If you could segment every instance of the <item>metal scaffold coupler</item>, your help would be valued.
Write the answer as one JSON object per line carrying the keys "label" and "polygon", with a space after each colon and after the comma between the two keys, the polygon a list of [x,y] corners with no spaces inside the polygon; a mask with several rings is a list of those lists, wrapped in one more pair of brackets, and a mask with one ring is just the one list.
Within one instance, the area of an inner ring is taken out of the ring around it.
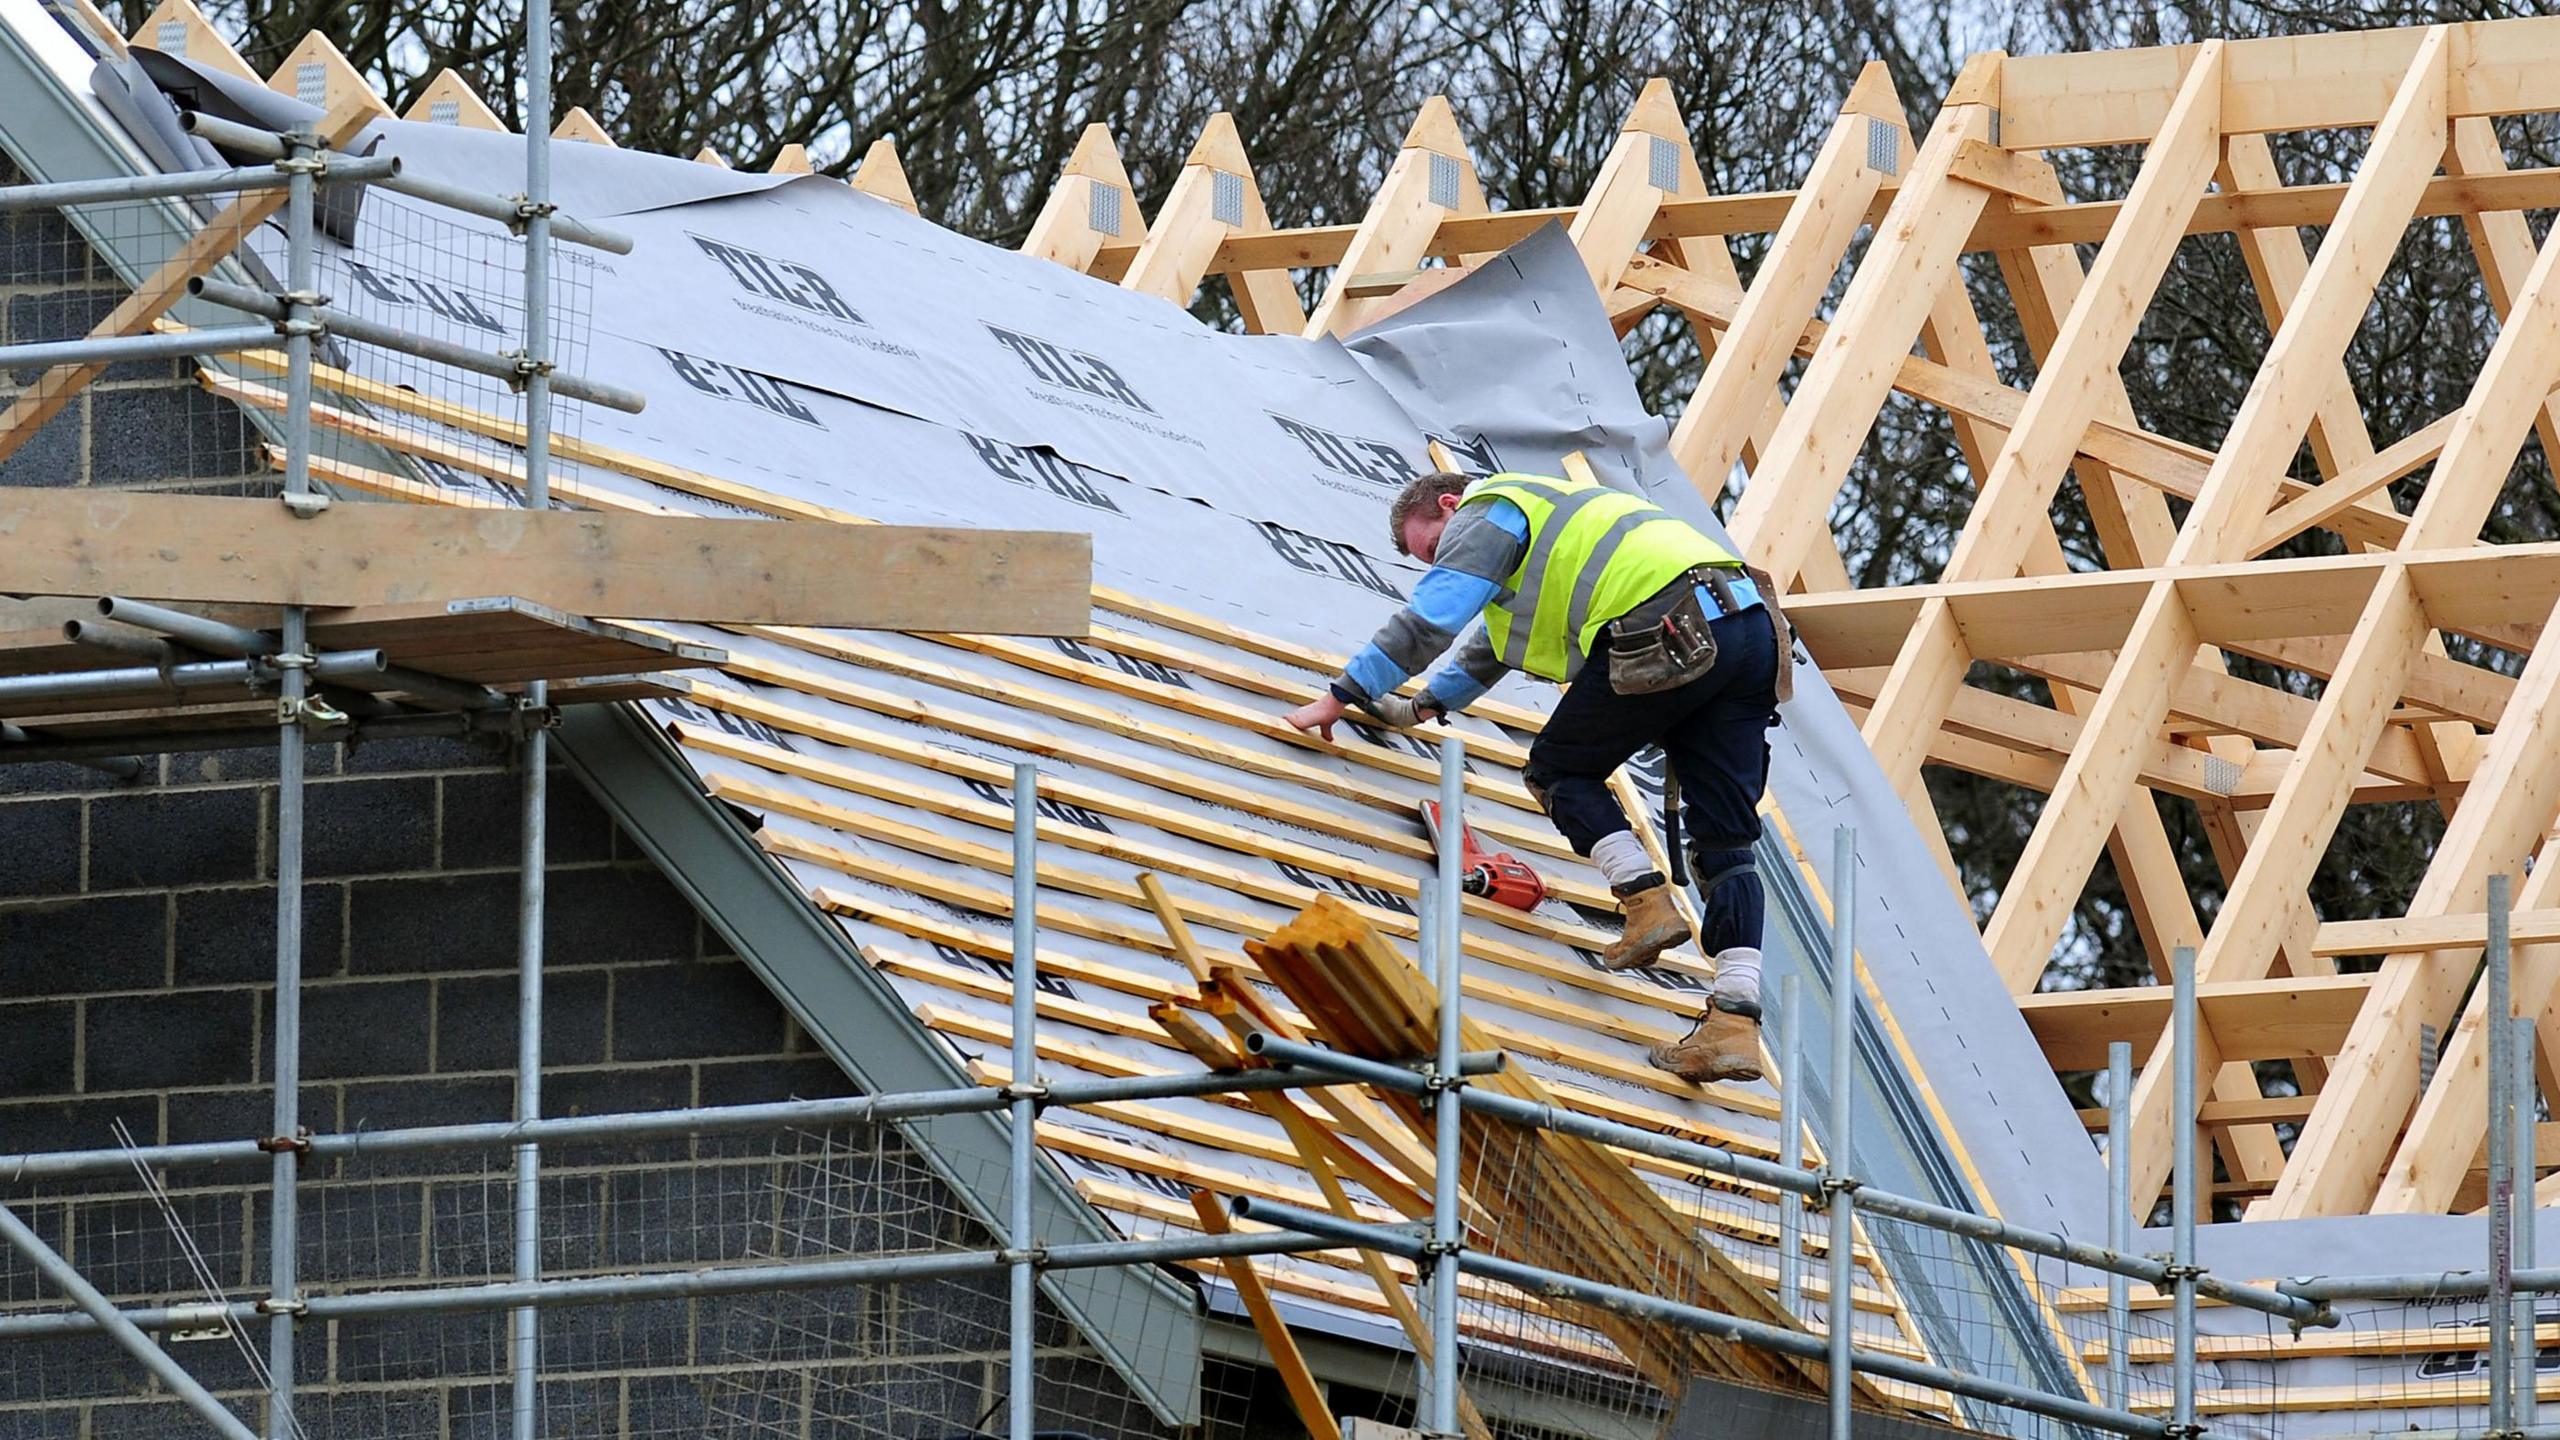
{"label": "metal scaffold coupler", "polygon": [[298,1319],[308,1315],[308,1305],[302,1298],[272,1297],[263,1298],[256,1302],[256,1309],[263,1315],[288,1315]]}
{"label": "metal scaffold coupler", "polygon": [[2163,1271],[2155,1286],[2157,1293],[2164,1295],[2172,1294],[2180,1280],[2200,1279],[2208,1273],[2205,1267],[2193,1264],[2181,1265],[2165,1257],[2154,1257],[2164,1259]]}
{"label": "metal scaffold coupler", "polygon": [[509,350],[500,352],[500,358],[510,362],[514,377],[514,383],[520,388],[525,381],[538,376],[548,377],[555,373],[557,366],[549,359],[535,359],[522,350]]}
{"label": "metal scaffold coupler", "polygon": [[522,194],[511,196],[514,217],[510,224],[511,231],[521,236],[530,222],[536,219],[546,219],[558,214],[558,205],[548,201],[535,201]]}
{"label": "metal scaffold coupler", "polygon": [[256,1141],[256,1147],[260,1152],[269,1154],[290,1153],[300,1155],[308,1153],[311,1148],[311,1131],[306,1127],[298,1130],[293,1136],[277,1136],[263,1137]]}
{"label": "metal scaffold coupler", "polygon": [[1045,1267],[1049,1261],[1049,1249],[1045,1246],[1035,1245],[1027,1248],[1004,1248],[996,1252],[997,1261],[1005,1265],[1027,1264],[1036,1269]]}
{"label": "metal scaffold coupler", "polygon": [[1045,1107],[1051,1095],[1050,1087],[1041,1081],[1009,1081],[1000,1092],[1009,1100],[1030,1100],[1036,1109]]}

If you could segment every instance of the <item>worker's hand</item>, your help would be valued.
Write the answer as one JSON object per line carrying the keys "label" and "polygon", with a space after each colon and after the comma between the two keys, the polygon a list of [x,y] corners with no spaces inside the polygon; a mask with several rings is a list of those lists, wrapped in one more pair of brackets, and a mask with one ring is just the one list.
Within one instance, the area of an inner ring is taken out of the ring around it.
{"label": "worker's hand", "polygon": [[1412,729],[1427,721],[1438,720],[1445,721],[1446,711],[1435,702],[1391,694],[1373,699],[1362,708],[1382,722],[1395,729]]}
{"label": "worker's hand", "polygon": [[1342,701],[1328,693],[1289,713],[1285,718],[1287,723],[1301,732],[1314,732],[1327,742],[1333,741],[1333,726],[1345,716],[1346,708]]}

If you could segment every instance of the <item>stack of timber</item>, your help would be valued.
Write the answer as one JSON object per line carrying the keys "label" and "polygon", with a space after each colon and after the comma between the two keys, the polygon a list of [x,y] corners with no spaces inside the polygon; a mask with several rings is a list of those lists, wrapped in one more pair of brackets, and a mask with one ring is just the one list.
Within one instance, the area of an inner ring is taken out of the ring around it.
{"label": "stack of timber", "polygon": [[[1506,1188],[1505,1206],[1546,1212],[1535,1217],[1501,1214],[1476,1237],[1501,1256],[1782,1328],[1803,1329],[1756,1282],[1710,1244],[1619,1156],[1600,1144],[1471,1115],[1462,1127],[1462,1167],[1478,1191],[1496,1183]],[[1345,904],[1320,899],[1266,941],[1248,942],[1247,952],[1328,1043],[1345,1053],[1382,1061],[1407,1061],[1437,1052],[1438,997],[1419,969]],[[1710,1376],[1788,1390],[1819,1391],[1825,1379],[1822,1365],[1559,1301],[1619,1347],[1636,1369],[1667,1396],[1677,1397],[1691,1376]],[[1536,1078],[1508,1070],[1469,1083],[1542,1106],[1553,1098]],[[1432,1124],[1414,1096],[1393,1096],[1387,1101],[1421,1136]],[[1498,1048],[1480,1029],[1462,1021],[1462,1043],[1469,1051]],[[1859,1393],[1871,1404],[1885,1399],[1863,1381]]]}

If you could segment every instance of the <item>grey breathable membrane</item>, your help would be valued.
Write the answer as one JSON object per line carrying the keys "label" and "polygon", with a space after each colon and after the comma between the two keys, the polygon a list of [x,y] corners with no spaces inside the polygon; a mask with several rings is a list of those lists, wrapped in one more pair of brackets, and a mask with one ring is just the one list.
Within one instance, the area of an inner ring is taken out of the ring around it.
{"label": "grey breathable membrane", "polygon": [[[1723,530],[1668,455],[1664,422],[1644,411],[1580,258],[1557,226],[1346,343],[1214,333],[1173,305],[957,235],[827,179],[756,176],[600,147],[562,143],[551,152],[563,208],[634,234],[630,256],[561,248],[558,268],[586,321],[564,327],[561,367],[649,395],[640,416],[563,405],[566,433],[806,504],[881,522],[1089,530],[1097,582],[1279,639],[1346,654],[1395,608],[1420,571],[1388,542],[1384,505],[1438,437],[1475,467],[1554,472],[1567,451],[1721,538]],[[2102,1240],[2102,1172],[2092,1144],[1983,952],[1973,925],[1840,705],[1808,661],[1772,740],[1772,788],[1802,856],[1769,834],[1758,851],[1770,898],[1769,975],[1805,977],[1808,1093],[1823,1099],[1826,919],[1832,827],[1858,827],[1858,947],[1881,1011],[1861,1006],[1852,1167],[1876,1184]],[[1353,726],[1332,753],[1193,713],[1205,701],[1276,717],[1283,700],[1075,641],[1030,642],[1043,667],[906,635],[832,634],[825,654],[752,634],[700,631],[738,659],[703,689],[778,708],[809,728],[776,727],[704,702],[653,705],[658,720],[777,749],[956,806],[1002,806],[1002,793],[955,770],[1034,757],[1057,780],[1418,877],[1421,861],[1261,812],[1261,794],[1355,830],[1394,823],[1360,795],[1422,799],[1430,786],[1345,759],[1356,746],[1433,756],[1413,738]],[[1004,968],[973,949],[918,940],[914,919],[1000,938],[1003,922],[966,902],[1002,894],[1002,830],[918,808],[889,807],[944,853],[897,848],[731,795],[773,834],[827,849],[839,862],[782,861],[963,1058],[1004,1064]],[[372,196],[347,242],[321,244],[321,288],[344,310],[492,352],[513,347],[519,258],[500,226],[440,212],[426,225]],[[1630,1029],[1686,1019],[1704,999],[1694,979],[1648,971],[1658,1005],[1595,996],[1534,971],[1471,956],[1469,973],[1520,991],[1524,1005],[1469,1002],[1477,1017],[1617,1066],[1528,1055],[1521,1067],[1552,1082],[1764,1143],[1774,1132],[1765,1114],[1636,1084],[1641,1045],[1545,1013],[1568,1002]],[[1999,1253],[1942,1240],[1882,1250],[1921,1337],[1942,1364],[2069,1386],[2043,1297]],[[2246,1250],[2208,1230],[2205,1256],[2229,1273],[2473,1263],[2475,1221],[2254,1226]],[[1242,1139],[1215,1147],[1101,1113],[1057,1112],[1051,1121],[1194,1170],[1304,1191],[1281,1132],[1255,1112],[1200,1101],[1163,1101],[1162,1113]],[[1051,1058],[1051,1076],[1167,1063],[1129,991],[1059,976],[1052,992],[1082,1008],[1042,1032],[1095,1059]],[[1051,888],[1045,946],[1167,989],[1187,982],[1172,958],[1095,936],[1097,927],[1154,932],[1153,917],[1104,898]],[[521,142],[447,127],[383,121],[368,134],[419,174],[485,189],[513,189]],[[1405,902],[1133,820],[1062,803],[1051,818],[1211,863],[1396,909]],[[1168,1183],[1145,1168],[1052,1151],[1099,1207],[1136,1234],[1161,1230]],[[1324,1293],[1358,1281],[1314,1260],[1282,1259],[1283,1301],[1300,1324],[1401,1347],[1401,1334]],[[699,773],[798,802],[863,808],[845,790],[719,754],[696,739],[684,751]],[[1195,926],[1211,948],[1232,949],[1290,907],[1171,875],[1169,888],[1235,917]],[[598,468],[558,463],[563,482],[691,514],[739,513],[719,502]],[[486,390],[351,346],[358,372],[483,406]],[[412,473],[463,497],[513,503],[513,492],[458,465],[416,461]],[[1096,622],[1196,652],[1214,643],[1141,616],[1104,613]],[[1046,860],[1125,885],[1137,866],[1059,845]],[[2342,1383],[2344,1359],[2286,1363],[2287,1384]],[[1759,1199],[1712,1191],[1712,1209],[1766,1226],[1775,1211]],[[2002,1433],[2059,1433],[2026,1416],[1967,1409],[1967,1419]],[[491,443],[425,422],[376,417],[487,457]],[[1775,1260],[1766,1243],[1710,1231],[1710,1240],[1757,1267]],[[1496,696],[1543,710],[1554,691],[1514,677]],[[1890,1316],[1859,1314],[1862,1338],[1903,1344]],[[1588,867],[1539,855],[1540,870],[1597,883]],[[2214,1309],[2207,1327],[2243,1334],[2255,1317]],[[252,246],[279,269],[282,239],[270,226]],[[1251,760],[1245,768],[1189,743],[1202,736]],[[1165,778],[1239,803],[1168,795]],[[1487,740],[1504,732],[1465,716],[1460,731]],[[1675,1200],[1711,1194],[1658,1178]],[[1259,772],[1297,766],[1321,784]]]}

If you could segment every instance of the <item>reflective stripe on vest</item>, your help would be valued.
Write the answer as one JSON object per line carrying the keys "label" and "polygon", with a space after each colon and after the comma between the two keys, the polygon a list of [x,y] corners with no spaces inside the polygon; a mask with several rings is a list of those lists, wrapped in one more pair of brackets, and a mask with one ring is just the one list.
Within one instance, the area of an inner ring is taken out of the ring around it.
{"label": "reflective stripe on vest", "polygon": [[1501,473],[1472,484],[1462,497],[1462,506],[1504,498],[1523,510],[1530,536],[1522,560],[1507,581],[1508,594],[1485,609],[1488,638],[1502,663],[1552,680],[1567,681],[1578,672],[1601,628],[1699,565],[1739,566],[1740,561],[1710,538],[1638,496],[1595,483]]}

